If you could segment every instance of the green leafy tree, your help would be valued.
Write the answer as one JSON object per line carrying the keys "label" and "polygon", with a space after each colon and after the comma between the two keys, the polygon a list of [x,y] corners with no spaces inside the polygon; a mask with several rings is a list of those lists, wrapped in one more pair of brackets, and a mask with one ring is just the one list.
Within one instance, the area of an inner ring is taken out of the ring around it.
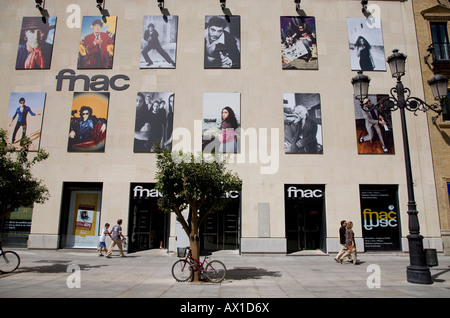
{"label": "green leafy tree", "polygon": [[17,149],[7,143],[7,131],[0,127],[0,218],[20,207],[25,206],[30,206],[36,203],[44,203],[50,196],[48,190],[41,180],[36,179],[31,173],[31,169],[35,164],[48,158],[50,155],[43,150],[39,150],[35,156],[30,160],[28,159],[29,149],[32,141],[26,137],[22,138],[21,143],[22,147]]}
{"label": "green leafy tree", "polygon": [[[242,182],[240,178],[226,169],[226,162],[217,156],[206,158],[201,155],[187,154],[181,152],[172,152],[159,149],[157,156],[157,172],[156,176],[157,182],[155,187],[162,195],[158,202],[161,208],[167,212],[172,212],[176,214],[178,220],[189,238],[191,251],[193,257],[199,259],[200,249],[200,245],[199,232],[200,226],[211,212],[218,213],[226,206],[225,194],[232,190],[241,191]],[[187,220],[183,219],[182,211],[189,208],[189,215]],[[199,280],[198,273],[194,272],[194,281]]]}

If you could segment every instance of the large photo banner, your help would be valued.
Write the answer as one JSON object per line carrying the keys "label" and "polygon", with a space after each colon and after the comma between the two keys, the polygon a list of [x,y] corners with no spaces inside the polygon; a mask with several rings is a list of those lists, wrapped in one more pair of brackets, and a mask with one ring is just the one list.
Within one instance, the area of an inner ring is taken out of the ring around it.
{"label": "large photo banner", "polygon": [[285,153],[321,154],[323,153],[322,130],[320,94],[316,93],[283,93],[284,132],[285,136],[284,143]]}
{"label": "large photo banner", "polygon": [[363,18],[347,18],[349,47],[352,70],[373,71],[386,71],[386,67],[383,36],[380,18],[369,19]]}
{"label": "large photo banner", "polygon": [[163,149],[172,150],[172,144],[173,121],[174,109],[174,92],[138,92],[136,102],[135,134],[134,141],[134,153],[145,152],[155,152],[155,147],[159,146]]}
{"label": "large photo banner", "polygon": [[21,140],[23,137],[27,137],[31,140],[31,144],[29,148],[30,151],[38,151],[40,143],[42,124],[46,97],[46,93],[42,93],[27,92],[25,93],[11,93],[8,112],[8,120],[9,124],[8,131],[8,141],[16,148],[22,147]]}
{"label": "large photo banner", "polygon": [[50,69],[56,24],[56,17],[48,17],[44,19],[41,17],[23,17],[22,25],[20,35],[16,61],[16,70],[27,69]]}
{"label": "large photo banner", "polygon": [[400,239],[401,235],[400,230],[400,217],[398,201],[398,185],[360,185],[360,196],[362,227],[362,232],[364,240],[364,245],[365,251],[401,250],[401,246]]}
{"label": "large photo banner", "polygon": [[81,29],[81,38],[78,55],[78,69],[112,69],[113,65],[117,16],[111,16],[105,17],[99,16],[84,16]]}
{"label": "large photo banner", "polygon": [[240,153],[240,136],[241,118],[240,93],[204,93],[203,108],[202,139],[202,150],[206,153]]}
{"label": "large photo banner", "polygon": [[74,92],[74,94],[71,114],[69,134],[68,137],[68,152],[104,152],[105,146],[109,99],[109,93]]}
{"label": "large photo banner", "polygon": [[240,31],[240,16],[205,16],[205,23],[204,46],[204,68],[228,68],[239,69],[241,58],[240,54],[241,48],[240,42],[241,38]]}
{"label": "large photo banner", "polygon": [[[379,110],[364,111],[361,107],[359,99],[353,98],[354,102],[355,118],[357,144],[358,154],[395,154],[392,119],[390,110],[382,104]],[[362,103],[367,107],[377,104],[377,103],[388,95],[369,95]]]}
{"label": "large photo banner", "polygon": [[282,69],[318,69],[318,55],[316,33],[316,26],[315,17],[283,16],[280,17],[281,35],[281,43]]}
{"label": "large photo banner", "polygon": [[143,21],[143,26],[141,46],[141,51],[140,68],[175,68],[176,60],[177,37],[178,17],[176,16],[144,16]]}

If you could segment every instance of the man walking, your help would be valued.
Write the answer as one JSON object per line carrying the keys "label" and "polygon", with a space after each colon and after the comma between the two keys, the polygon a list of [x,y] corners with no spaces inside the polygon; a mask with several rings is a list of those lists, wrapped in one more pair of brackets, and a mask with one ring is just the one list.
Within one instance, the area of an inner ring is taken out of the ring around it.
{"label": "man walking", "polygon": [[336,257],[335,256],[335,261],[338,262],[339,262],[340,257],[347,251],[346,238],[346,230],[347,222],[344,220],[343,220],[340,222],[341,226],[339,230],[339,236],[341,247],[341,248]]}
{"label": "man walking", "polygon": [[122,229],[121,225],[122,223],[122,219],[117,220],[117,225],[114,225],[111,231],[111,244],[108,251],[106,255],[107,258],[110,258],[114,247],[116,245],[118,246],[120,255],[121,257],[125,257],[124,253],[123,252],[122,242],[121,238],[125,240],[125,238],[122,233]]}

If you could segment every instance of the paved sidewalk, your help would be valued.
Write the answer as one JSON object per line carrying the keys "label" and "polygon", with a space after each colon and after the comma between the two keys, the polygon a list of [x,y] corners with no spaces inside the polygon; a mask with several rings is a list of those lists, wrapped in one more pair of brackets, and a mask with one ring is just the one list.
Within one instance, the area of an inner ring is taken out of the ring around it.
{"label": "paved sidewalk", "polygon": [[212,258],[221,260],[226,264],[228,271],[227,277],[221,284],[203,283],[180,283],[175,281],[171,274],[172,264],[178,259],[162,250],[151,250],[129,254],[122,258],[115,252],[112,258],[99,257],[95,251],[87,250],[59,250],[55,251],[16,249],[21,257],[21,265],[15,273],[0,275],[0,298],[174,298],[220,298],[227,299],[246,298],[259,299],[280,298],[334,298],[338,297],[373,298],[450,298],[450,256],[438,255],[439,265],[430,269],[434,284],[428,285],[411,284],[406,281],[406,267],[409,263],[409,255],[401,253],[367,254],[362,253],[358,255],[358,266],[351,263],[338,264],[333,260],[334,254],[317,256],[255,255],[239,255],[234,251],[223,251],[214,253]]}

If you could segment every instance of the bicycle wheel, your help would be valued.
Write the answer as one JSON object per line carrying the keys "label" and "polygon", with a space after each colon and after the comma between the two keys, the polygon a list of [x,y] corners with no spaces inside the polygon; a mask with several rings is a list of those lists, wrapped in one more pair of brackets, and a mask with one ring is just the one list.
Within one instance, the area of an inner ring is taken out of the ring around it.
{"label": "bicycle wheel", "polygon": [[6,273],[10,273],[14,271],[19,267],[20,263],[20,258],[18,254],[12,251],[5,251],[0,257],[0,272]]}
{"label": "bicycle wheel", "polygon": [[210,281],[216,283],[220,283],[225,278],[227,271],[225,266],[223,262],[216,260],[214,260],[209,263],[208,264],[203,272],[204,276]]}
{"label": "bicycle wheel", "polygon": [[193,274],[191,264],[189,264],[186,260],[182,259],[175,262],[172,267],[172,274],[175,279],[179,282],[184,282],[188,280],[192,277]]}

